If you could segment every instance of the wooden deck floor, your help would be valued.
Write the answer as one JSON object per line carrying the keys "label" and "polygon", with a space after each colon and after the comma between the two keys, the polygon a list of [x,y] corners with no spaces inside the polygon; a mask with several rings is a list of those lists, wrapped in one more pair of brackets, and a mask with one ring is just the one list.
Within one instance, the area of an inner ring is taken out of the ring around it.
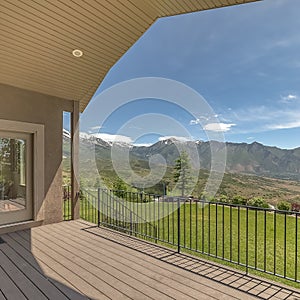
{"label": "wooden deck floor", "polygon": [[186,255],[178,254],[174,251],[106,229],[99,228],[83,221],[70,221],[2,235],[0,243],[0,300],[5,299],[19,300],[26,299],[114,299],[208,299],[287,299],[300,299],[300,295],[295,291],[265,282]]}

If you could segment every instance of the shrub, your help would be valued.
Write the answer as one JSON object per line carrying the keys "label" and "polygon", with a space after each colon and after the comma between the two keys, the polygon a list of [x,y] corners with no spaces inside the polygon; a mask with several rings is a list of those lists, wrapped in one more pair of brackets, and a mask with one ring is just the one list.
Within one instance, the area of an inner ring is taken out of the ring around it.
{"label": "shrub", "polygon": [[208,199],[207,200],[214,203],[219,201],[217,200],[219,199],[217,199],[213,197],[208,197]]}
{"label": "shrub", "polygon": [[212,203],[217,203],[221,202],[228,203],[225,201],[221,201],[220,198],[212,197],[206,197],[206,199],[201,199]]}
{"label": "shrub", "polygon": [[257,197],[253,197],[255,198],[250,199],[247,204],[250,206],[262,208],[268,208],[269,206],[267,202],[262,198]]}
{"label": "shrub", "polygon": [[280,201],[277,205],[277,209],[280,210],[286,211],[290,211],[292,206],[291,205],[289,202],[285,201]]}
{"label": "shrub", "polygon": [[230,201],[226,195],[220,195],[219,199],[218,197],[218,202],[225,203],[230,203]]}
{"label": "shrub", "polygon": [[240,205],[246,205],[247,203],[247,199],[244,197],[240,195],[236,195],[238,196],[233,197],[232,202],[233,204]]}

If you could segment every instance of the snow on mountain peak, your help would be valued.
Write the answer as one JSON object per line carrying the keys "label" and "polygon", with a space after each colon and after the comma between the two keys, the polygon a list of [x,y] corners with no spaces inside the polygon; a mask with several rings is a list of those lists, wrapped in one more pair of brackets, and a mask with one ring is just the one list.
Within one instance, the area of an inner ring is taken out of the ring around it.
{"label": "snow on mountain peak", "polygon": [[[150,143],[144,144],[134,143],[130,137],[119,135],[115,135],[104,133],[94,133],[80,132],[79,135],[80,139],[87,141],[90,143],[96,144],[104,146],[114,146],[130,148],[135,147],[150,147],[155,143]],[[167,145],[175,143],[184,143],[193,142],[197,145],[199,145],[203,142],[199,140],[193,141],[184,137],[169,136],[167,137],[162,137],[158,140],[163,144]],[[69,131],[63,128],[63,137],[70,139],[71,135]]]}
{"label": "snow on mountain peak", "polygon": [[71,135],[69,131],[65,129],[63,129],[63,137],[67,138],[71,138]]}

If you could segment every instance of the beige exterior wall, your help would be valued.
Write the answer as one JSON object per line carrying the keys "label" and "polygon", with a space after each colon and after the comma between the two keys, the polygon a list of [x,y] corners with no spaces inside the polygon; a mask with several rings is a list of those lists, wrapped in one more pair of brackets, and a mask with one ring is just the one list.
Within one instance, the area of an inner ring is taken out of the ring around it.
{"label": "beige exterior wall", "polygon": [[0,84],[0,119],[42,124],[44,125],[44,198],[43,202],[44,214],[44,224],[58,222],[62,221],[62,141],[63,111],[68,111],[72,112],[73,108],[73,101],[58,98],[21,89],[6,85]]}

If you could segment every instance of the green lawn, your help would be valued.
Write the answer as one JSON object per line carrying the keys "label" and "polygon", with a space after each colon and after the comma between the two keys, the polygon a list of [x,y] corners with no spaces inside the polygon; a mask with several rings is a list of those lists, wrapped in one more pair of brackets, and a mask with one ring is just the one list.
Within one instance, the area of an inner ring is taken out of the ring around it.
{"label": "green lawn", "polygon": [[[300,234],[299,221],[297,221],[297,244],[296,241],[296,218],[293,216],[285,216],[281,214],[276,214],[268,212],[248,210],[248,234],[247,231],[247,210],[227,207],[212,204],[209,206],[207,205],[202,208],[202,204],[183,204],[180,210],[180,226],[181,230],[180,239],[180,244],[182,248],[189,249],[232,261],[240,264],[244,264],[273,273],[275,268],[276,273],[287,277],[300,279]],[[177,213],[174,213],[158,222],[159,228],[159,238],[166,241],[168,239],[166,234],[169,229],[169,241],[177,243]],[[285,233],[285,222],[286,224],[286,236]]]}
{"label": "green lawn", "polygon": [[[205,257],[209,254],[211,259],[234,267],[233,263],[224,262],[222,259],[229,260],[241,265],[244,264],[273,273],[275,268],[276,273],[287,277],[300,279],[300,221],[293,216],[285,216],[281,214],[261,211],[232,208],[221,205],[210,204],[203,207],[201,203],[185,203],[180,206],[180,241],[181,251]],[[178,245],[178,212],[174,203],[162,203],[152,202],[145,206],[126,202],[127,208],[122,205],[112,207],[108,210],[108,205],[102,205],[103,213],[100,220],[124,228],[125,233],[131,230],[135,231],[137,236],[147,235],[157,239],[158,243],[165,245]],[[93,206],[97,202],[96,198],[90,197],[89,201],[81,201],[81,217],[97,224],[97,205]],[[259,272],[248,270],[250,272],[295,286],[299,288],[300,284],[285,280]],[[150,218],[154,219],[162,213],[166,216],[156,221],[151,220],[141,225],[142,221]],[[129,219],[133,221],[134,225],[130,225]],[[245,267],[239,266],[237,267],[245,270]],[[297,226],[297,242],[296,239],[296,224]],[[246,223],[248,217],[248,231]],[[286,236],[285,233],[285,223],[286,225]],[[220,259],[215,259],[217,255]],[[115,220],[116,216],[119,220]]]}

